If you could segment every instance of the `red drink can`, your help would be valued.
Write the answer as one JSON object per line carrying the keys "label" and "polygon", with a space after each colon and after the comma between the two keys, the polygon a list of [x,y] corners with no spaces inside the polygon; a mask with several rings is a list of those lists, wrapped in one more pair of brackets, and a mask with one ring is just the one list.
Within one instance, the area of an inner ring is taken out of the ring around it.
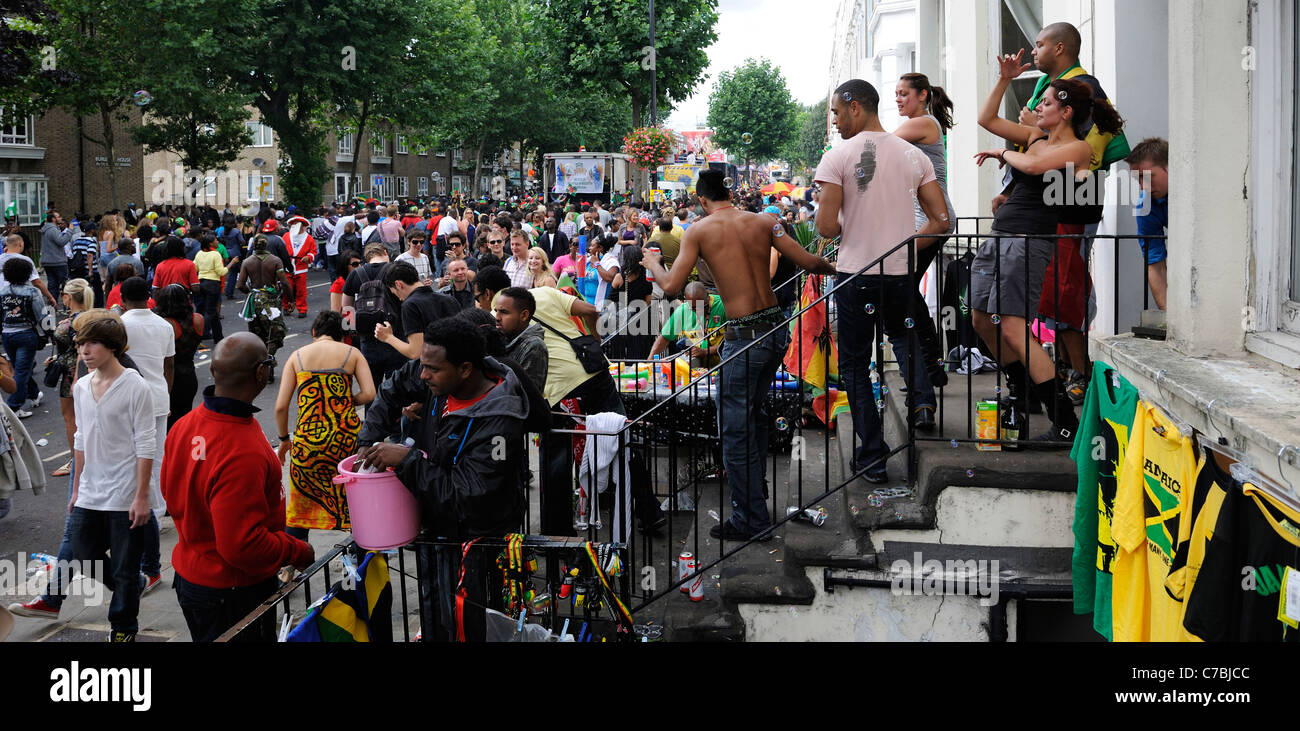
{"label": "red drink can", "polygon": [[[702,575],[696,575],[693,579],[682,585],[681,590],[689,595],[691,601],[695,602],[702,601],[704,596]],[[682,575],[679,579],[690,575],[697,571],[697,563],[693,555],[687,552],[683,552],[679,559],[679,564],[682,568]]]}

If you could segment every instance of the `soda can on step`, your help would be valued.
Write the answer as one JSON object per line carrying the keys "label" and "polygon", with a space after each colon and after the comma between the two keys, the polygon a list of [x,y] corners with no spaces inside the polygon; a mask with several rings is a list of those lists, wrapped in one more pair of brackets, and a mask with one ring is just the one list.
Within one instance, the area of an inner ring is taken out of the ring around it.
{"label": "soda can on step", "polygon": [[[678,562],[679,566],[678,580],[680,581],[695,571],[696,563],[692,553],[684,551],[680,553]],[[690,588],[689,584],[683,584],[680,588],[682,593],[690,593]]]}

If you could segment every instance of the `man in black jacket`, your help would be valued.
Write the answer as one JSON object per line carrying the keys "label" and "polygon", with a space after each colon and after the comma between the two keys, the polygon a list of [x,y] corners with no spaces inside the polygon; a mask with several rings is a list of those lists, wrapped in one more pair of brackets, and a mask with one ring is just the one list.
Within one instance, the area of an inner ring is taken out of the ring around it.
{"label": "man in black jacket", "polygon": [[520,475],[525,459],[524,433],[531,406],[524,387],[512,369],[487,356],[483,335],[464,318],[452,317],[436,321],[426,329],[420,360],[420,378],[429,389],[414,439],[417,448],[378,442],[360,450],[359,457],[381,469],[393,467],[396,475],[418,498],[425,533],[448,541],[445,545],[420,545],[417,552],[417,570],[433,582],[433,597],[421,597],[421,617],[426,640],[454,641],[457,635],[456,585],[466,588],[462,627],[466,639],[483,639],[485,630],[483,607],[497,603],[488,593],[488,576],[497,548],[474,548],[465,555],[463,583],[460,543],[479,537],[501,537],[521,530],[524,510],[524,485]]}
{"label": "man in black jacket", "polygon": [[547,252],[548,260],[553,263],[560,257],[569,253],[569,237],[563,232],[558,230],[558,224],[556,219],[553,215],[546,218],[544,224],[544,231],[537,240],[537,245]]}

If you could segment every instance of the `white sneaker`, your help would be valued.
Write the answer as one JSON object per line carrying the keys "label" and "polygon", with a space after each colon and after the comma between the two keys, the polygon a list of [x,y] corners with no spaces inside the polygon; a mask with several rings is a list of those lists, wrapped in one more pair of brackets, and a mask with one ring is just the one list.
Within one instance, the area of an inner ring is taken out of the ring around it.
{"label": "white sneaker", "polygon": [[45,395],[44,391],[38,391],[38,395],[34,401],[34,406],[39,407],[43,401]]}
{"label": "white sneaker", "polygon": [[27,418],[33,415],[34,412],[26,410],[20,409],[14,412],[18,418],[23,419]]}

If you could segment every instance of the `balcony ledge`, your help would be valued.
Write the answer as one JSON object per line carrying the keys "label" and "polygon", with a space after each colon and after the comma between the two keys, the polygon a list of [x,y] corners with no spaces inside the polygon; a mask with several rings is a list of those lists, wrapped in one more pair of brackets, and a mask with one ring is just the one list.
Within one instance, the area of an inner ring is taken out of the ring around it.
{"label": "balcony ledge", "polygon": [[21,145],[0,145],[0,159],[23,159],[44,160],[46,152],[46,148]]}
{"label": "balcony ledge", "polygon": [[[1251,352],[1232,357],[1191,357],[1179,352],[1165,342],[1120,335],[1092,338],[1091,349],[1094,358],[1113,365],[1147,398],[1206,435],[1217,437],[1222,433],[1234,447],[1246,453],[1262,474],[1300,484],[1300,470],[1294,468],[1300,455],[1294,448],[1282,458],[1286,473],[1279,475],[1278,452],[1285,446],[1300,447],[1300,372]],[[1213,414],[1206,416],[1213,401]]]}

